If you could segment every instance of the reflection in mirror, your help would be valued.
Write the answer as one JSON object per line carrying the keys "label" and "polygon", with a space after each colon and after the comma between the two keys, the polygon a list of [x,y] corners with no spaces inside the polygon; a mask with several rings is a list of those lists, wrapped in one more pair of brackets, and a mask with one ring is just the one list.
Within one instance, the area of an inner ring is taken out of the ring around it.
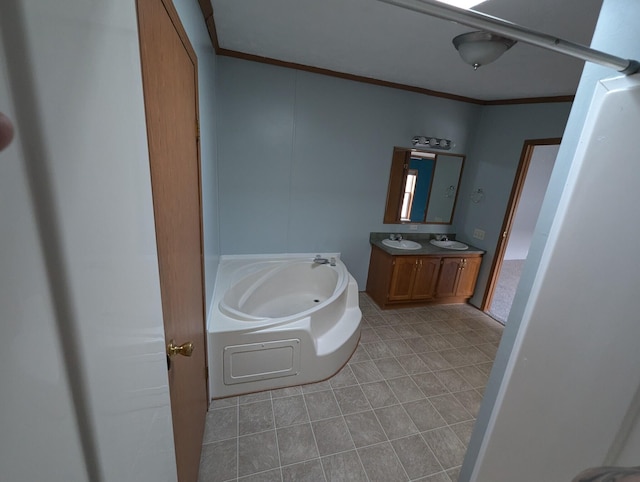
{"label": "reflection in mirror", "polygon": [[457,196],[459,182],[463,168],[464,156],[452,154],[442,154],[436,152],[405,148],[395,147],[392,161],[384,220],[386,224],[410,223],[451,224]]}
{"label": "reflection in mirror", "polygon": [[433,179],[433,185],[438,188],[432,192],[429,200],[426,218],[426,223],[438,223],[451,222],[462,166],[463,158],[456,156],[439,154]]}
{"label": "reflection in mirror", "polygon": [[402,222],[422,223],[425,218],[425,210],[426,208],[432,181],[434,179],[435,155],[431,153],[416,152],[412,152],[410,156],[402,202],[400,218]]}

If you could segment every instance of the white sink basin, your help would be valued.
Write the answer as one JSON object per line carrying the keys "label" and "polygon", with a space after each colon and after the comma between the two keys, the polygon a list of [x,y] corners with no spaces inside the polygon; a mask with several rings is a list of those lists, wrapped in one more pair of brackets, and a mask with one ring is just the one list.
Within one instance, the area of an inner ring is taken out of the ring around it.
{"label": "white sink basin", "polygon": [[441,248],[456,250],[464,250],[468,249],[468,245],[461,242],[455,241],[438,241],[433,238],[430,242],[431,244]]}
{"label": "white sink basin", "polygon": [[391,247],[396,249],[413,250],[419,249],[423,246],[421,244],[410,240],[397,240],[383,239],[382,242],[385,246]]}

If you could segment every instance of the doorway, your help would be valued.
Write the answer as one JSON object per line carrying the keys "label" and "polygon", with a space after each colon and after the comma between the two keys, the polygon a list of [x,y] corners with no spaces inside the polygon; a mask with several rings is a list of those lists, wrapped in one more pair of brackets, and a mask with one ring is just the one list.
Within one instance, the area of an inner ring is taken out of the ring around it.
{"label": "doorway", "polygon": [[165,338],[167,344],[167,364],[178,482],[193,482],[197,481],[208,396],[207,392],[202,223],[198,107],[197,59],[171,0],[137,0],[142,72],[155,224]]}
{"label": "doorway", "polygon": [[498,243],[482,308],[486,312],[495,319],[504,324],[506,323],[528,253],[536,223],[548,185],[559,147],[561,138],[528,140],[524,144],[516,176],[502,228],[502,235]]}

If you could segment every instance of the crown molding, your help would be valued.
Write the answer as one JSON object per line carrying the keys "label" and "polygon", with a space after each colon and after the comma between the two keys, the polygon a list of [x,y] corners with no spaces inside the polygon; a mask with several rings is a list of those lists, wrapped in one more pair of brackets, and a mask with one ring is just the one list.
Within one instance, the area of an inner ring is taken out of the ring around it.
{"label": "crown molding", "polygon": [[544,103],[558,103],[573,102],[575,95],[567,95],[509,99],[485,100],[432,90],[419,87],[362,76],[297,63],[289,62],[223,48],[219,44],[215,23],[213,8],[210,0],[198,0],[214,50],[217,55],[235,58],[267,64],[349,80],[408,91],[436,97],[479,105],[489,106]]}

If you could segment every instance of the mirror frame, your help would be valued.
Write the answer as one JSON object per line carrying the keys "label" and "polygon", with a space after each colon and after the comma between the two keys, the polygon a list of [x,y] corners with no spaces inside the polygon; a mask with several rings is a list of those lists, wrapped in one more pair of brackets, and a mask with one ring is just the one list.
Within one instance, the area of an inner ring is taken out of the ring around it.
{"label": "mirror frame", "polygon": [[[459,191],[460,181],[463,173],[466,156],[463,154],[456,154],[448,152],[399,147],[394,147],[389,177],[386,203],[383,221],[384,224],[433,224],[448,225],[452,223],[457,203]],[[400,216],[403,189],[409,169],[409,160],[412,152],[417,152],[415,151],[435,154],[436,168],[437,169],[438,156],[443,155],[462,158],[462,162],[458,179],[455,197],[451,212],[451,216],[447,222],[427,222],[426,219],[433,186],[430,187],[430,191],[425,208],[425,218],[421,221],[401,221]]]}

